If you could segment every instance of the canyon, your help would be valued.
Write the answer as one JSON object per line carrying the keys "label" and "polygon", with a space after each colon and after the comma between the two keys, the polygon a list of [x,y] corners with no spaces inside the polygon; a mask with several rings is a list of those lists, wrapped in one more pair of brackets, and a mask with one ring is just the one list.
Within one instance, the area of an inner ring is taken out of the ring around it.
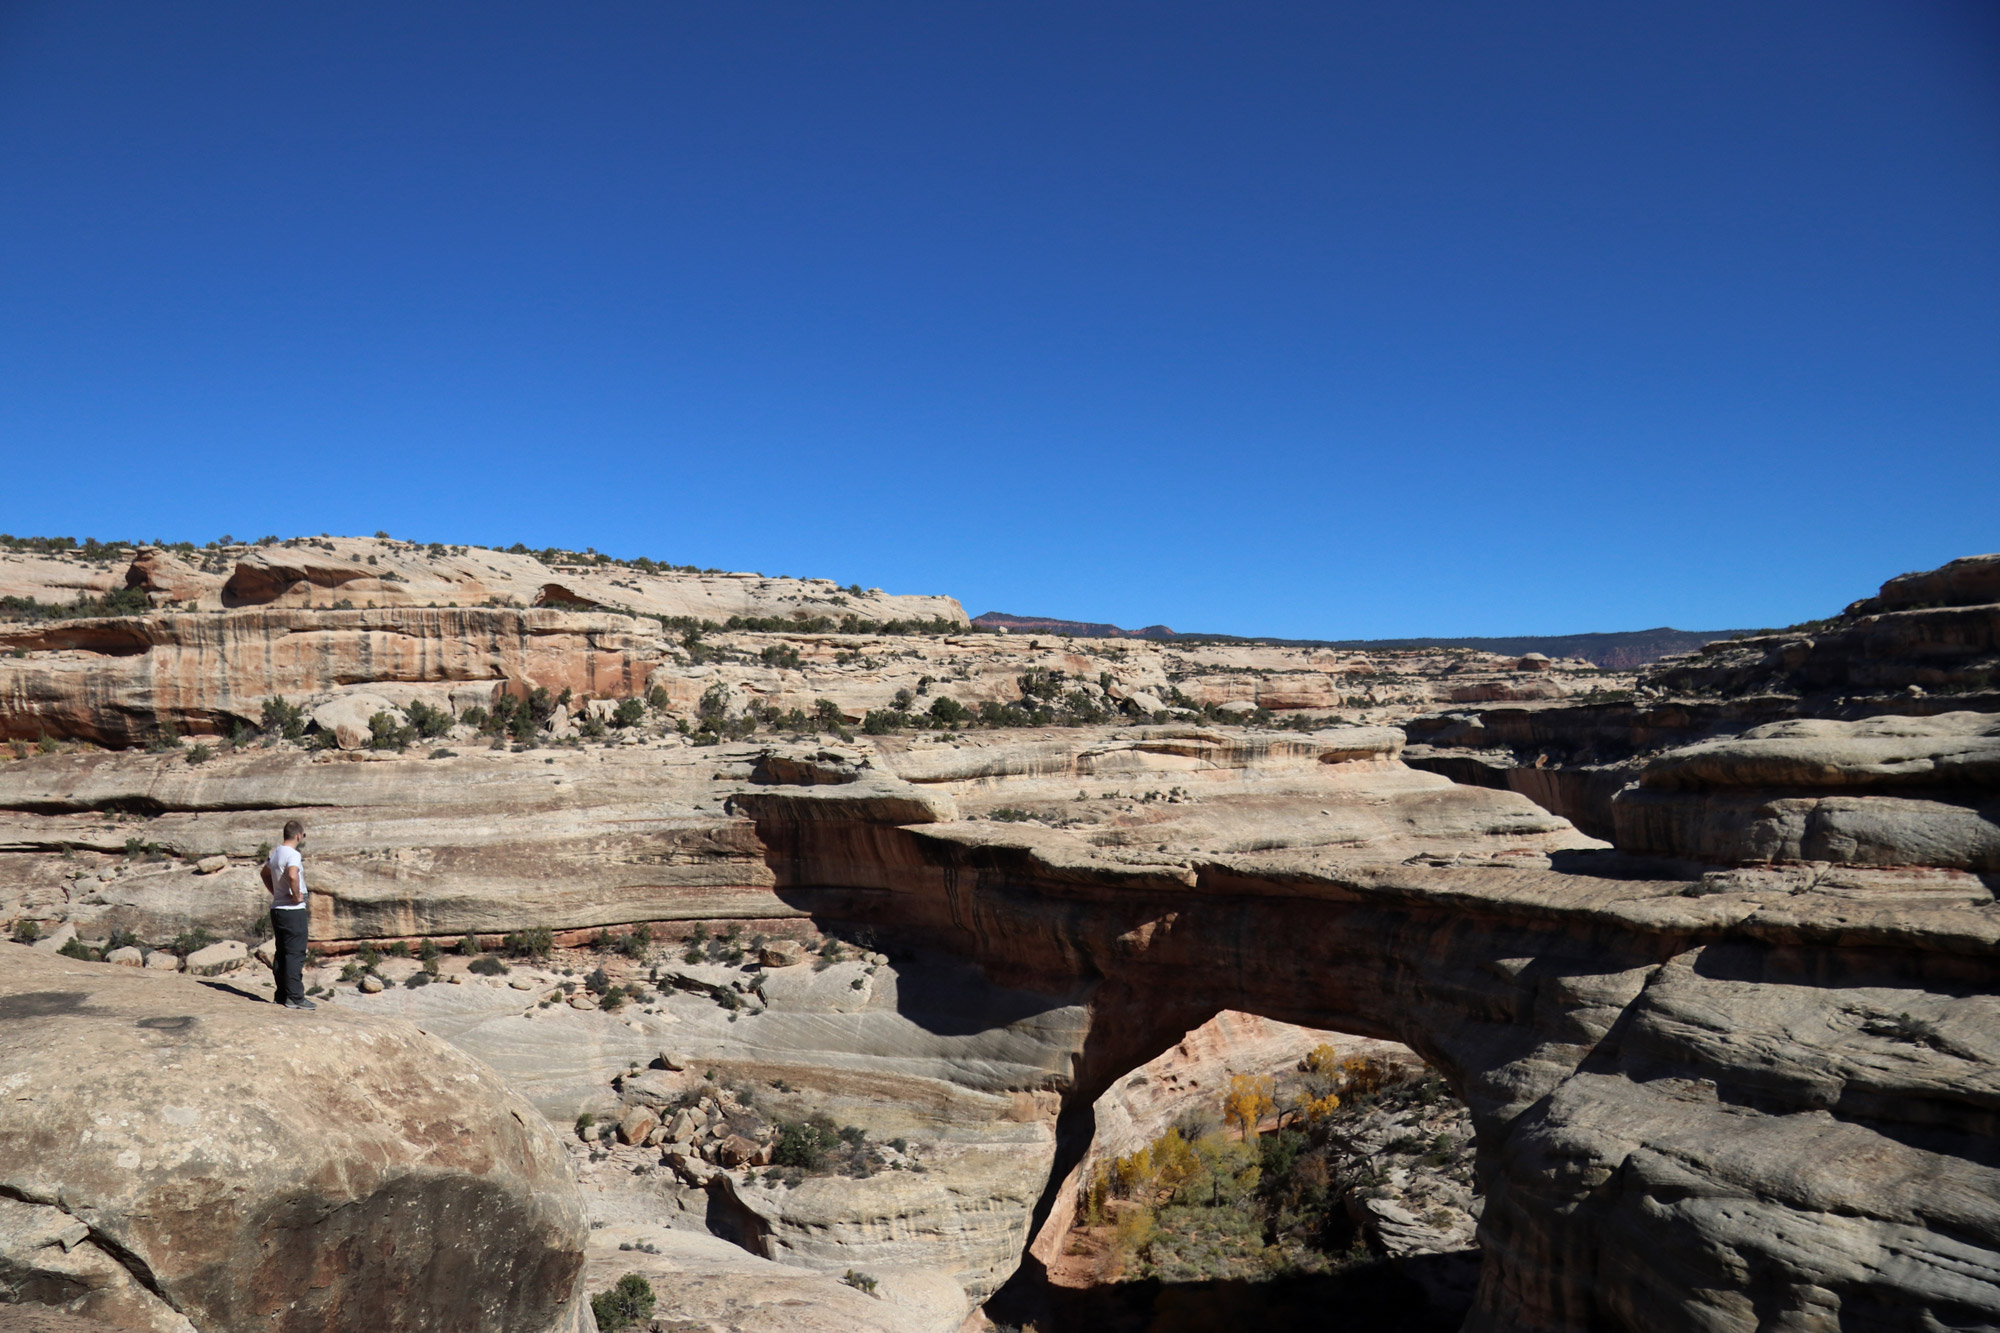
{"label": "canyon", "polygon": [[[243,1283],[243,1303],[290,1282],[322,1293],[298,1327],[452,1327],[462,1315],[409,1299],[403,1325],[363,1319],[365,1291],[427,1281],[523,1304],[506,1327],[565,1328],[623,1272],[649,1273],[666,1327],[954,1329],[1032,1300],[1076,1230],[1081,1182],[1230,1072],[1278,1070],[1315,1042],[1409,1052],[1445,1077],[1471,1123],[1477,1277],[1462,1318],[1469,1330],[1971,1328],[2000,1323],[2000,1194],[1993,1129],[2000,1037],[1991,977],[2000,931],[2000,556],[1897,579],[1823,624],[1721,642],[1636,672],[1459,650],[1360,651],[980,632],[953,602],[795,581],[345,537],[196,552],[0,556],[0,592],[43,606],[143,594],[135,615],[24,615],[0,626],[0,922],[34,943],[0,945],[0,1005],[21,1005],[0,1113],[0,1300],[48,1303],[122,1327],[228,1329],[265,1315],[205,1287],[279,1225],[252,1208],[228,1237],[163,1226],[150,1189],[205,1206],[152,1144],[197,1153],[207,1179],[293,1209],[313,1253],[355,1254],[352,1227],[435,1229],[481,1189],[521,1216],[426,1278],[341,1262]],[[289,816],[308,823],[317,1015],[330,1033],[288,1088],[243,1075],[276,1056],[267,974],[245,948],[201,977],[195,939],[255,940],[258,851]],[[370,1093],[393,1149],[329,1139],[303,1202],[283,1163],[234,1141],[336,1072],[356,1041],[423,1071],[406,1094]],[[819,1113],[879,1146],[866,1173],[772,1183],[767,1130]],[[419,960],[436,943],[490,950],[543,930],[547,948],[476,973],[471,952]],[[189,1148],[186,1108],[244,1125]],[[531,724],[506,732],[490,716],[541,690]],[[106,1079],[143,1064],[161,1084],[119,1095]],[[231,1072],[183,1090],[167,1064]],[[607,1008],[589,970],[635,995]],[[713,1128],[668,1136],[691,1107]]]}

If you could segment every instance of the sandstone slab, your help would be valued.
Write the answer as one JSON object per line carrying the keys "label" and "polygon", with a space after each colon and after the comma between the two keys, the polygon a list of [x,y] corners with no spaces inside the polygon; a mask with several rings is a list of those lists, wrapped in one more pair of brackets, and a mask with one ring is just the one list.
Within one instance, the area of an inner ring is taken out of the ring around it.
{"label": "sandstone slab", "polygon": [[[62,959],[0,944],[0,1196],[9,1205],[4,1266],[15,1291],[135,1329],[440,1330],[468,1325],[546,1330],[575,1328],[574,1289],[585,1235],[580,1204],[561,1149],[540,1118],[477,1063],[406,1025],[333,1010],[291,1015],[187,980]],[[44,1232],[59,1243],[29,1243]]]}

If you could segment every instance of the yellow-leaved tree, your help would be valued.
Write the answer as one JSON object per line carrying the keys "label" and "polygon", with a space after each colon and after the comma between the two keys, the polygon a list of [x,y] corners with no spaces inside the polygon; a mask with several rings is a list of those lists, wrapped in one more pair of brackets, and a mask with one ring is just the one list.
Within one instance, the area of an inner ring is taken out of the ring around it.
{"label": "yellow-leaved tree", "polygon": [[1263,1116],[1275,1108],[1275,1081],[1267,1076],[1231,1075],[1224,1099],[1224,1115],[1230,1121],[1240,1125],[1245,1141],[1257,1137],[1257,1125]]}

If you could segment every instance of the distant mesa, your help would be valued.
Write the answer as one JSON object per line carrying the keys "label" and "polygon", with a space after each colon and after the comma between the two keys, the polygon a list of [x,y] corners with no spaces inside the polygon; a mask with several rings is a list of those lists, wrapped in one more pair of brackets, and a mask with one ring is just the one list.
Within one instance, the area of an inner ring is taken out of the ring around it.
{"label": "distant mesa", "polygon": [[1643,630],[1546,636],[1477,637],[1320,640],[1316,639],[1285,639],[1198,632],[1179,632],[1161,624],[1130,631],[1112,624],[987,612],[971,620],[973,626],[1079,637],[1224,642],[1254,642],[1293,647],[1317,647],[1370,651],[1436,648],[1460,648],[1517,658],[1537,654],[1554,659],[1583,659],[1602,669],[1627,670],[1645,666],[1669,656],[1694,651],[1706,643],[1742,634],[1741,630],[1686,631],[1665,627]]}
{"label": "distant mesa", "polygon": [[1178,637],[1177,632],[1165,625],[1154,625],[1135,630],[1128,630],[1109,623],[1084,622],[1044,617],[1020,616],[995,611],[985,613],[970,622],[975,626],[1008,630],[1012,632],[1038,632],[1079,637],[1106,638],[1170,639]]}

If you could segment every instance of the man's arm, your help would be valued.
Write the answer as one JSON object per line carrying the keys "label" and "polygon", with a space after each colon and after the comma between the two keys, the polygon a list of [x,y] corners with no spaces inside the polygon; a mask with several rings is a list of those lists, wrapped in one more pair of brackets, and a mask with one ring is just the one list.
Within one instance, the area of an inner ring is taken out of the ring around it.
{"label": "man's arm", "polygon": [[295,864],[286,866],[284,874],[285,887],[288,901],[295,904],[303,902],[303,897],[300,867]]}
{"label": "man's arm", "polygon": [[270,866],[268,862],[260,866],[259,873],[260,879],[267,892],[273,892],[273,886]]}

